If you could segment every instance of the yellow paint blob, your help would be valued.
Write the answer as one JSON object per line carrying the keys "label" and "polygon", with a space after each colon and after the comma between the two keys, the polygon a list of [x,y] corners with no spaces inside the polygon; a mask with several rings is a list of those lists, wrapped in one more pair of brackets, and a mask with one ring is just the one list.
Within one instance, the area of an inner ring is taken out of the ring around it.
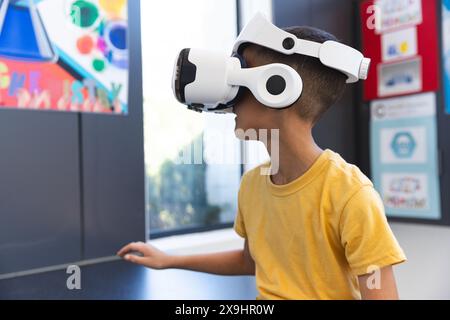
{"label": "yellow paint blob", "polygon": [[127,0],[99,0],[99,4],[102,9],[108,13],[114,15],[119,16],[122,11],[124,7],[127,2]]}
{"label": "yellow paint blob", "polygon": [[406,53],[408,50],[408,44],[405,40],[404,42],[402,42],[400,46],[400,50],[402,53]]}

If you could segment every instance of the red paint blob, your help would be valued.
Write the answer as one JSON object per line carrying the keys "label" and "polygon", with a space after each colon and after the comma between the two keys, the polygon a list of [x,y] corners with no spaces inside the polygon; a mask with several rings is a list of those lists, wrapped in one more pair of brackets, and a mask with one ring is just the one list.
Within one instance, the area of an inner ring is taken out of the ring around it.
{"label": "red paint blob", "polygon": [[77,47],[80,53],[83,54],[88,54],[93,50],[94,46],[94,42],[92,38],[90,36],[86,35],[78,39],[77,43]]}

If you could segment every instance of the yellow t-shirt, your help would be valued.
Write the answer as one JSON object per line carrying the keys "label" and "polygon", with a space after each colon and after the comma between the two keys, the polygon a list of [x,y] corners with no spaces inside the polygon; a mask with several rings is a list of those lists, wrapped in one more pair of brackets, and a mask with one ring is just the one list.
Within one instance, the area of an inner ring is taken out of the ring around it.
{"label": "yellow t-shirt", "polygon": [[387,222],[382,202],[369,179],[355,166],[347,163],[336,153],[330,150],[325,150],[306,173],[290,183],[283,185],[274,185],[269,175],[260,175],[261,166],[246,173],[242,179],[238,199],[238,212],[234,226],[237,233],[248,240],[251,255],[255,262],[258,299],[360,299],[357,276],[371,272],[370,268],[375,266],[382,267],[402,262],[406,259]]}

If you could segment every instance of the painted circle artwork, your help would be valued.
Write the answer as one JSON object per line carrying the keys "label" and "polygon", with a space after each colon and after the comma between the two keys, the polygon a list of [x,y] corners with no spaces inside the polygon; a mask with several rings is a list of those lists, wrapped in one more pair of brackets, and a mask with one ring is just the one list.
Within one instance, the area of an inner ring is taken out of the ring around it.
{"label": "painted circle artwork", "polygon": [[91,27],[94,25],[99,18],[99,10],[97,6],[93,3],[89,1],[81,0],[76,0],[71,4],[70,11],[70,15],[72,19],[72,23],[82,28]]}
{"label": "painted circle artwork", "polygon": [[92,66],[95,72],[101,73],[109,68],[128,69],[128,46],[127,39],[128,25],[126,20],[121,19],[122,14],[126,7],[126,0],[68,0],[67,11],[72,25],[84,31],[84,34],[78,38],[76,45],[79,53],[85,55],[90,55],[92,60]]}
{"label": "painted circle artwork", "polygon": [[78,51],[82,54],[88,54],[93,50],[94,46],[94,42],[91,36],[86,35],[78,39],[77,44]]}
{"label": "painted circle artwork", "polygon": [[125,22],[120,20],[116,21],[111,21],[106,25],[104,34],[105,34],[106,47],[107,49],[105,55],[109,62],[113,65],[119,68],[127,68],[128,66],[127,37],[126,39],[127,31],[127,26]]}
{"label": "painted circle artwork", "polygon": [[109,31],[108,38],[110,42],[112,47],[116,48],[119,50],[126,50],[126,27],[123,23],[121,24],[116,24],[111,27]]}
{"label": "painted circle artwork", "polygon": [[95,59],[93,62],[93,67],[96,71],[100,72],[104,70],[105,66],[105,61],[102,59]]}
{"label": "painted circle artwork", "polygon": [[99,4],[102,9],[110,15],[114,16],[112,17],[119,16],[120,14],[123,10],[126,4],[126,0],[99,0]]}

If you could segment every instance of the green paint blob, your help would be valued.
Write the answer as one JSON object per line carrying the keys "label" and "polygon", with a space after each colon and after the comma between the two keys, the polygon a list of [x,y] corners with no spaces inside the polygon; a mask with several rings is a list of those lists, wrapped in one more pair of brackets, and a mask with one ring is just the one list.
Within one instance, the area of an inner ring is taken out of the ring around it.
{"label": "green paint blob", "polygon": [[92,3],[88,1],[82,0],[77,0],[72,4],[71,9],[71,14],[72,22],[79,27],[85,28],[90,27],[95,23],[99,16],[99,11],[97,7]]}
{"label": "green paint blob", "polygon": [[105,68],[105,61],[100,59],[95,59],[92,64],[95,71],[100,72],[104,70]]}

